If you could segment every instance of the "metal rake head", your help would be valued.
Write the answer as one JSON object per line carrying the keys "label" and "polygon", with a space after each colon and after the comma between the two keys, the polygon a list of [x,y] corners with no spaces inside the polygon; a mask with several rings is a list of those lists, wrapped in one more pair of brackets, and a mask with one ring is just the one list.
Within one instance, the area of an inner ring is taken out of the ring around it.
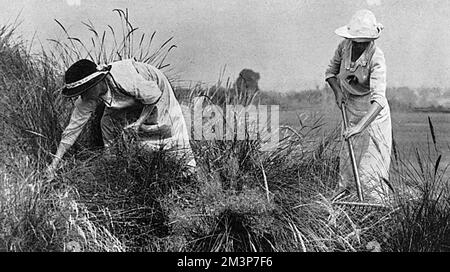
{"label": "metal rake head", "polygon": [[371,203],[362,202],[340,201],[334,201],[336,202],[332,202],[332,205],[341,207],[347,210],[351,211],[355,213],[360,213],[364,214],[377,211],[378,212],[380,212],[392,210],[392,207],[391,207],[387,205]]}
{"label": "metal rake head", "polygon": [[331,199],[331,205],[343,208],[347,211],[351,211],[357,213],[361,213],[363,214],[373,212],[380,212],[392,210],[391,206],[378,203],[372,203],[364,201],[358,198],[348,190],[344,190],[344,191],[338,194]]}

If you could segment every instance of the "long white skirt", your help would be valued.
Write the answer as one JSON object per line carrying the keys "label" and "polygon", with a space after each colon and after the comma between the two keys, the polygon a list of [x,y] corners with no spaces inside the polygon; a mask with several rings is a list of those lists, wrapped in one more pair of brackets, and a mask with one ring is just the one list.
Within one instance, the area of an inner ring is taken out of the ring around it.
{"label": "long white skirt", "polygon": [[[390,111],[388,104],[379,114],[369,127],[359,135],[352,138],[353,145],[361,182],[363,188],[364,196],[370,200],[378,202],[384,202],[389,195],[389,188],[388,184],[392,142],[392,133]],[[370,106],[369,95],[363,96],[356,96],[348,94],[346,106],[349,125],[354,126],[367,114]],[[348,148],[345,146],[341,151],[340,162],[341,186],[348,188],[354,188],[354,179],[352,167],[349,155]]]}

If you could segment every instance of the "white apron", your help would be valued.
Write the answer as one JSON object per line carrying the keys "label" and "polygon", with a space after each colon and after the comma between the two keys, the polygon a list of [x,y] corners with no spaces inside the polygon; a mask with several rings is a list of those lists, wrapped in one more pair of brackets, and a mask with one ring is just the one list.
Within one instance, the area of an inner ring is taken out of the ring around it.
{"label": "white apron", "polygon": [[[385,97],[385,71],[384,56],[380,57],[380,51],[375,46],[373,42],[355,63],[351,63],[351,41],[346,42],[342,52],[339,70],[338,79],[346,101],[347,114],[349,121],[349,126],[354,126],[366,115],[372,103],[378,102],[383,108],[374,121],[359,135],[352,137],[356,161],[364,194],[366,198],[373,201],[380,202],[384,201],[388,195],[390,190],[388,185],[391,149],[392,145],[392,134],[390,110],[389,105]],[[346,187],[354,187],[354,179],[352,167],[347,146],[343,140],[344,145],[341,152],[340,161],[340,166],[341,186]],[[357,83],[349,83],[349,76],[358,78]],[[377,67],[377,74],[371,74],[374,66]],[[374,54],[377,63],[373,63]]]}

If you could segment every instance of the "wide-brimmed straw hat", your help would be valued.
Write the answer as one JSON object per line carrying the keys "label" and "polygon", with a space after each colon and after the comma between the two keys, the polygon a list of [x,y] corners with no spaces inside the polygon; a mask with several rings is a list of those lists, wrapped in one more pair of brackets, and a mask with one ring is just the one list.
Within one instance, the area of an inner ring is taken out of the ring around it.
{"label": "wide-brimmed straw hat", "polygon": [[82,59],[73,64],[66,72],[64,78],[65,84],[61,92],[63,96],[68,97],[72,97],[77,96],[87,91],[96,85],[104,79],[109,72],[112,66],[99,66],[93,62],[86,59]]}
{"label": "wide-brimmed straw hat", "polygon": [[336,34],[342,37],[350,39],[369,40],[374,40],[379,38],[383,29],[383,25],[377,22],[375,15],[369,10],[360,10],[355,13],[351,19],[350,23],[346,25],[335,30]]}

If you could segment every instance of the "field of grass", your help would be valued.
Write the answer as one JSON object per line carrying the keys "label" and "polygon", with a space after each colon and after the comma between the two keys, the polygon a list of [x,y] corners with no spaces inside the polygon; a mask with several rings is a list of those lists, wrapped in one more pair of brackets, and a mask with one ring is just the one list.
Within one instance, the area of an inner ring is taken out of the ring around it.
{"label": "field of grass", "polygon": [[[93,36],[92,48],[70,35],[58,21],[68,39],[55,42],[55,49],[30,56],[25,42],[18,39],[13,26],[0,26],[0,152],[0,251],[208,251],[218,252],[351,251],[450,251],[450,192],[442,156],[429,155],[421,149],[412,156],[397,157],[392,170],[396,173],[390,182],[398,189],[393,196],[396,210],[349,209],[332,205],[329,200],[335,192],[337,181],[339,134],[331,129],[338,123],[324,106],[319,107],[319,112],[311,115],[313,100],[320,97],[320,92],[310,91],[310,99],[300,100],[302,105],[310,105],[308,113],[296,115],[288,105],[282,105],[281,123],[291,126],[282,135],[278,149],[268,152],[260,152],[261,141],[252,139],[224,141],[193,140],[192,145],[198,165],[198,175],[184,176],[182,163],[166,151],[150,152],[136,146],[135,135],[124,133],[110,152],[106,153],[96,145],[99,109],[70,153],[66,155],[55,179],[49,179],[45,172],[73,106],[70,100],[61,99],[59,93],[64,69],[75,59],[85,57],[98,61],[112,61],[130,57],[162,67],[167,67],[164,61],[171,48],[170,39],[160,45],[158,50],[150,52],[145,33],[139,34],[130,22],[128,12],[116,10],[124,26],[122,35],[112,29],[109,36],[98,31],[89,23],[86,28]],[[437,150],[445,146],[446,116],[437,114],[422,122],[407,113],[393,116],[395,132],[404,133],[403,141],[419,139],[418,133],[413,135],[407,123],[415,124],[422,136],[433,135],[420,141]],[[190,89],[182,101],[189,105],[193,96],[206,95],[213,98],[212,103],[249,104],[255,97],[236,97],[231,86],[209,89],[198,87]],[[261,102],[268,104],[270,97],[263,97]],[[406,187],[414,189],[414,199],[410,194]],[[109,43],[116,46],[105,47],[110,37]]]}
{"label": "field of grass", "polygon": [[[450,113],[403,111],[391,111],[393,134],[397,149],[402,152],[406,156],[415,156],[417,148],[421,153],[426,154],[432,151],[436,151],[431,143],[432,139],[429,126],[429,118],[431,119],[435,133],[437,145],[437,149],[442,156],[442,162],[445,166],[450,163]],[[298,126],[298,115],[311,115],[322,116],[324,125],[322,128],[324,136],[340,125],[341,120],[340,113],[334,103],[330,103],[328,108],[326,105],[314,108],[309,107],[303,110],[299,106],[299,110],[289,110],[280,112],[280,123],[286,125],[293,127]]]}

